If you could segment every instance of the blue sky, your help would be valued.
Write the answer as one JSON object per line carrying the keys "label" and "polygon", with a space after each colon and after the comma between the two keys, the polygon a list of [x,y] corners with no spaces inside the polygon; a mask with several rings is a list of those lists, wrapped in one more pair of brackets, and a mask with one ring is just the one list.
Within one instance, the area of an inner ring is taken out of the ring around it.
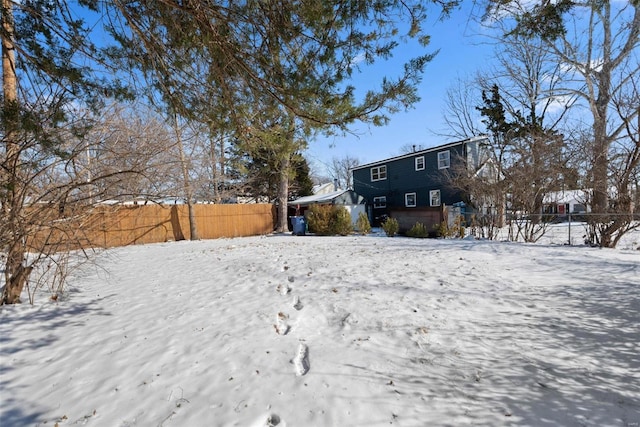
{"label": "blue sky", "polygon": [[[315,173],[324,174],[325,166],[334,157],[342,158],[347,155],[356,158],[363,164],[401,154],[401,147],[407,145],[421,145],[426,148],[449,142],[446,138],[436,134],[444,128],[442,116],[446,91],[457,79],[469,76],[487,65],[493,50],[480,35],[481,30],[471,17],[472,12],[478,13],[477,9],[472,11],[473,2],[464,2],[463,8],[452,12],[450,18],[444,21],[437,21],[438,15],[434,14],[424,26],[431,38],[431,42],[425,51],[430,52],[440,49],[439,54],[427,65],[419,90],[421,101],[408,111],[394,114],[387,126],[381,127],[355,125],[351,127],[359,136],[349,135],[326,138],[322,137],[310,142],[305,154]],[[426,52],[416,51],[416,44],[400,47],[390,64],[382,64],[370,73],[374,77],[352,82],[356,87],[371,88],[377,87],[381,75],[396,76],[402,71],[402,66],[407,59]]]}

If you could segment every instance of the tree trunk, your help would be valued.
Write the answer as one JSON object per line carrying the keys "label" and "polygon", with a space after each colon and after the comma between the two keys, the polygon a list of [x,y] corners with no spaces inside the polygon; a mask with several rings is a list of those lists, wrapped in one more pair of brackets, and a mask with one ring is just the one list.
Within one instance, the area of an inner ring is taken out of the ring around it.
{"label": "tree trunk", "polygon": [[277,202],[278,208],[276,232],[280,233],[284,233],[288,231],[288,223],[287,219],[288,207],[289,171],[290,167],[290,155],[285,155],[281,161],[279,173],[279,179],[277,195]]}
{"label": "tree trunk", "polygon": [[212,135],[210,138],[209,153],[210,157],[211,171],[211,177],[212,193],[213,199],[216,203],[220,203],[221,199],[219,192],[218,171],[217,163],[216,142],[216,137]]}
{"label": "tree trunk", "polygon": [[[592,173],[593,185],[593,200],[592,207],[595,214],[605,214],[608,210],[609,201],[608,174],[610,139],[607,134],[608,109],[611,98],[611,32],[610,9],[609,5],[603,5],[604,20],[603,18],[603,54],[601,70],[596,75],[597,96],[593,101],[591,106],[593,117],[593,138],[594,136]],[[600,222],[607,221],[606,217],[595,219]]]}
{"label": "tree trunk", "polygon": [[195,211],[194,205],[190,197],[187,200],[190,231],[190,240],[199,240],[199,236],[197,231]]}
{"label": "tree trunk", "polygon": [[217,203],[221,203],[223,197],[224,189],[224,137],[222,133],[218,133],[211,128],[210,133],[211,136],[210,141],[209,152],[212,172],[211,177],[212,192],[213,200]]}
{"label": "tree trunk", "polygon": [[12,5],[12,0],[2,0],[2,24],[3,28],[2,43],[3,88],[5,107],[7,107],[12,103],[17,102],[17,79],[15,67],[14,24]]}
{"label": "tree trunk", "polygon": [[183,176],[183,182],[187,206],[188,206],[188,212],[190,235],[190,240],[199,240],[196,223],[193,201],[193,194],[186,157],[177,118],[174,114],[174,128],[176,135],[180,158],[181,167]]}
{"label": "tree trunk", "polygon": [[609,5],[603,5],[603,54],[601,70],[597,74],[595,82],[597,89],[597,97],[590,103],[593,116],[593,145],[591,174],[592,182],[592,212],[597,215],[590,218],[590,225],[593,230],[598,230],[597,235],[591,239],[597,241],[600,247],[609,247],[611,243],[611,228],[605,224],[611,219],[607,214],[609,210],[609,152],[611,140],[607,134],[608,109],[611,98],[611,32],[610,9]]}
{"label": "tree trunk", "polygon": [[592,209],[595,214],[599,214],[597,220],[601,222],[605,218],[600,216],[606,213],[608,206],[608,190],[607,186],[608,176],[608,158],[609,144],[606,135],[606,123],[603,119],[599,118],[594,120],[594,126],[593,124],[594,134],[593,163],[591,172],[593,186],[592,205]]}
{"label": "tree trunk", "polygon": [[20,178],[20,158],[21,148],[18,140],[19,134],[18,130],[19,124],[17,89],[17,77],[15,63],[14,26],[12,4],[11,0],[2,0],[2,54],[4,111],[5,119],[4,127],[5,151],[2,161],[1,192],[2,217],[4,229],[1,236],[2,245],[0,249],[8,252],[5,264],[5,284],[2,290],[0,304],[12,304],[20,302],[20,296],[31,271],[31,267],[25,268],[23,264],[26,252],[23,242],[23,236],[20,225],[20,214],[23,208],[22,197],[24,184]]}
{"label": "tree trunk", "polygon": [[225,180],[226,182],[225,173],[225,143],[224,136],[222,133],[220,137],[219,150],[219,154],[218,159],[219,163],[218,180],[218,185],[220,188],[219,192],[220,196],[220,200],[226,195]]}

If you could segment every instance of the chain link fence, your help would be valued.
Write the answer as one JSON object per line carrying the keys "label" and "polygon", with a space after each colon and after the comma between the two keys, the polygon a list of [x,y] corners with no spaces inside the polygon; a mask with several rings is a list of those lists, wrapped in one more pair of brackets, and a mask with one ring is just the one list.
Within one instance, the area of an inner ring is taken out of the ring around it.
{"label": "chain link fence", "polygon": [[633,215],[625,214],[604,214],[582,213],[522,215],[508,214],[499,222],[495,216],[491,216],[465,213],[463,215],[466,234],[478,238],[491,238],[495,240],[508,241],[533,242],[545,244],[564,245],[591,245],[590,239],[589,220],[597,220],[605,224],[619,219],[628,222],[630,228],[621,239],[617,247],[625,249],[640,249],[640,212]]}

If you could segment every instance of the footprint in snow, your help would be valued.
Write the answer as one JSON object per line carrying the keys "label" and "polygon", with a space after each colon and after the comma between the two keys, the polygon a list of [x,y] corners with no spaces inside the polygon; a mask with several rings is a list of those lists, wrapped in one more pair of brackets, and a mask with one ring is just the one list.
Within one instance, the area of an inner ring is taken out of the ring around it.
{"label": "footprint in snow", "polygon": [[265,425],[265,427],[274,427],[279,425],[281,420],[279,416],[275,414],[270,414],[267,419]]}
{"label": "footprint in snow", "polygon": [[300,310],[303,308],[303,305],[300,300],[298,296],[295,296],[293,300],[293,307],[297,310],[299,311]]}
{"label": "footprint in snow", "polygon": [[287,295],[291,290],[290,286],[287,284],[280,284],[276,287],[276,291],[282,295]]}
{"label": "footprint in snow", "polygon": [[280,335],[285,335],[289,332],[290,328],[288,324],[288,315],[280,311],[277,315],[276,324],[274,324],[275,331]]}
{"label": "footprint in snow", "polygon": [[310,369],[309,356],[309,352],[308,347],[304,344],[300,342],[296,355],[293,360],[293,362],[297,376],[302,376],[306,374]]}

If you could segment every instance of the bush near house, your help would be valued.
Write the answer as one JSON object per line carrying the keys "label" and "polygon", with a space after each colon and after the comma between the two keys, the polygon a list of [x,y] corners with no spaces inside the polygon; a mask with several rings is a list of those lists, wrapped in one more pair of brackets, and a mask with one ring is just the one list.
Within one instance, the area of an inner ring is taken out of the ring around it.
{"label": "bush near house", "polygon": [[434,229],[437,237],[452,238],[464,238],[465,234],[465,219],[461,216],[457,216],[455,219],[454,224],[450,227],[446,221],[444,221],[438,225],[434,225]]}
{"label": "bush near house", "polygon": [[332,206],[328,205],[322,205],[314,204],[309,207],[309,212],[307,216],[308,229],[312,233],[322,235],[329,235],[331,211]]}
{"label": "bush near house", "polygon": [[396,235],[398,233],[399,229],[399,225],[398,221],[394,218],[390,217],[388,217],[381,225],[383,229],[388,237],[392,237]]}
{"label": "bush near house", "polygon": [[364,212],[360,212],[357,219],[356,223],[356,227],[359,233],[363,235],[369,234],[371,231],[371,226],[369,220],[367,216]]}
{"label": "bush near house", "polygon": [[351,220],[351,216],[349,212],[346,208],[337,206],[334,205],[332,214],[331,229],[333,233],[344,236],[353,233],[354,229]]}
{"label": "bush near house", "polygon": [[351,223],[351,217],[348,211],[343,207],[335,205],[322,205],[316,204],[310,206],[307,218],[309,231],[315,234],[322,235],[347,235],[353,232],[353,227]]}
{"label": "bush near house", "polygon": [[409,237],[420,238],[424,238],[428,237],[429,234],[427,230],[425,225],[419,222],[416,222],[414,226],[409,230],[405,234]]}
{"label": "bush near house", "polygon": [[455,219],[453,227],[449,228],[449,233],[450,237],[455,237],[464,238],[465,236],[465,220],[463,216],[459,215]]}

